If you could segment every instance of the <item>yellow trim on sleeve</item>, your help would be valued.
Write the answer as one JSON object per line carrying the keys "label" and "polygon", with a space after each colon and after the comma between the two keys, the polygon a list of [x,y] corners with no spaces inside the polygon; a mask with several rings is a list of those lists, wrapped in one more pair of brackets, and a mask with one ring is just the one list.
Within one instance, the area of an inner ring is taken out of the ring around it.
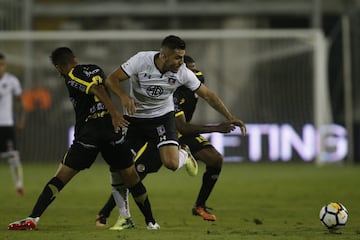
{"label": "yellow trim on sleeve", "polygon": [[73,75],[73,72],[74,68],[68,73],[70,74],[68,74],[71,79],[76,81],[77,82],[78,82],[83,85],[87,87],[86,88],[85,93],[88,94],[91,87],[95,84],[97,83],[95,82],[94,81],[90,83],[79,78]]}

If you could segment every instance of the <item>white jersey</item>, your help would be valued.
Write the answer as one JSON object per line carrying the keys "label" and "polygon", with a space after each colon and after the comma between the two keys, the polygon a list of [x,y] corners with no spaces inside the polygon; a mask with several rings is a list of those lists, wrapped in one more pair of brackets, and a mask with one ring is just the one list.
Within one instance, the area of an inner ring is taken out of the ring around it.
{"label": "white jersey", "polygon": [[13,100],[14,96],[20,96],[22,92],[22,89],[19,80],[13,75],[9,73],[5,72],[1,79],[0,80],[0,126],[13,126],[14,124],[13,113]]}
{"label": "white jersey", "polygon": [[184,85],[193,91],[197,90],[200,87],[201,83],[192,71],[187,68],[185,64],[182,65],[177,73],[170,72],[162,73],[159,71],[155,64],[155,55],[160,52],[154,51],[146,51],[144,52],[140,52],[133,56],[128,61],[121,65],[122,68],[130,78],[130,87],[131,89],[130,96],[136,100],[136,111],[133,117],[142,118],[150,118],[162,116],[167,113],[174,110],[173,93],[179,86]]}

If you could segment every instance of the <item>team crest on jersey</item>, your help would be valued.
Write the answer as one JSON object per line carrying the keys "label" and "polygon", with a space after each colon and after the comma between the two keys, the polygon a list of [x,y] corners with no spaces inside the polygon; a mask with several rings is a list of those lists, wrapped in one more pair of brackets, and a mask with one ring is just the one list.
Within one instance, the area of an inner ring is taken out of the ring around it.
{"label": "team crest on jersey", "polygon": [[146,91],[149,96],[153,97],[157,97],[161,96],[164,91],[162,87],[158,86],[151,86],[147,88]]}
{"label": "team crest on jersey", "polygon": [[177,79],[173,77],[169,77],[168,79],[168,83],[171,85],[174,85]]}

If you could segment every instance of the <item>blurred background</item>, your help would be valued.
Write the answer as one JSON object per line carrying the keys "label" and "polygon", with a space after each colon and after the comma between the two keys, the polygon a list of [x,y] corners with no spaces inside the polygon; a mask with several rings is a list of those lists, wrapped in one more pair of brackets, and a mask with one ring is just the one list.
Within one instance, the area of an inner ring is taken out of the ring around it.
{"label": "blurred background", "polygon": [[[354,0],[169,0],[140,0],[136,1],[114,0],[0,0],[0,51],[7,56],[8,70],[19,78],[24,90],[24,101],[27,111],[26,128],[17,134],[23,162],[59,161],[67,149],[72,135],[71,130],[74,120],[74,114],[63,82],[49,61],[50,52],[58,46],[68,46],[74,50],[81,63],[96,63],[109,73],[138,51],[159,49],[161,40],[167,35],[175,33],[187,41],[187,53],[195,59],[198,67],[205,75],[207,85],[219,95],[235,115],[247,122],[248,136],[240,137],[239,131],[229,134],[212,134],[206,135],[225,157],[226,161],[239,162],[270,162],[289,161],[323,163],[334,162],[354,164],[360,161],[360,96],[356,93],[360,91],[359,70],[360,59],[359,28],[360,0]],[[218,123],[224,119],[201,100],[194,118],[194,123]]]}

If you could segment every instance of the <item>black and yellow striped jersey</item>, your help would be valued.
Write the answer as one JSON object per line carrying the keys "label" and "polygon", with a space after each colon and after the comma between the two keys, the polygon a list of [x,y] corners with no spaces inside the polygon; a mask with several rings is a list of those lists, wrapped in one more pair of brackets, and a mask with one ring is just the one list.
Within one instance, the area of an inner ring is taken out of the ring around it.
{"label": "black and yellow striped jersey", "polygon": [[[81,126],[91,119],[101,117],[108,113],[108,112],[103,103],[94,95],[89,92],[90,88],[94,85],[100,85],[105,87],[104,83],[106,76],[103,70],[99,66],[95,65],[77,65],[64,77],[67,88],[68,88],[69,96],[74,108],[76,117],[76,128]],[[107,90],[108,94],[110,92]]]}

